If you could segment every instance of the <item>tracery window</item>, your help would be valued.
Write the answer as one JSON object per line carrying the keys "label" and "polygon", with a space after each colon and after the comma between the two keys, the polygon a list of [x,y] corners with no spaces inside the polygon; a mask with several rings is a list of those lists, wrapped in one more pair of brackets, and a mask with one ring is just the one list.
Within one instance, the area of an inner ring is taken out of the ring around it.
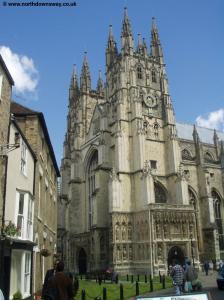
{"label": "tracery window", "polygon": [[210,163],[214,162],[214,160],[211,154],[212,153],[210,153],[207,151],[204,156],[205,163],[206,162]]}
{"label": "tracery window", "polygon": [[223,228],[222,221],[221,204],[221,200],[217,192],[213,191],[212,192],[213,203],[214,207],[215,221],[217,227],[219,238],[219,242],[220,250],[224,250],[224,239]]}
{"label": "tracery window", "polygon": [[155,198],[155,203],[166,203],[167,201],[166,192],[164,188],[162,188],[162,186],[160,184],[156,183],[154,184]]}
{"label": "tracery window", "polygon": [[96,168],[98,164],[98,155],[97,151],[95,151],[91,158],[87,172],[88,190],[89,211],[89,228],[93,225],[94,207],[94,202],[93,204],[94,199],[94,195],[96,188],[96,177],[95,172],[96,174]]}
{"label": "tracery window", "polygon": [[182,159],[183,160],[193,160],[193,159],[189,150],[185,149],[183,149],[181,153]]}

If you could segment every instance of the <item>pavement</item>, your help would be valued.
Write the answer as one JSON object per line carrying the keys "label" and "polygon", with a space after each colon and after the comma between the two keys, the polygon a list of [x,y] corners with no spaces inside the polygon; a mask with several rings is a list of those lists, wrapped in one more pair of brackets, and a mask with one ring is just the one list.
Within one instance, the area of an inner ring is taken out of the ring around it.
{"label": "pavement", "polygon": [[[217,275],[217,271],[210,271],[210,272],[207,277],[204,272],[200,272],[198,277],[202,284],[202,292],[205,291],[209,291],[210,289],[215,288],[217,287],[216,280]],[[149,293],[148,294],[140,295],[137,297],[130,298],[129,300],[134,300],[138,298],[143,296],[145,297],[149,296],[148,297],[158,296],[156,297],[163,296],[174,295],[175,292],[173,287],[163,290],[161,290]]]}

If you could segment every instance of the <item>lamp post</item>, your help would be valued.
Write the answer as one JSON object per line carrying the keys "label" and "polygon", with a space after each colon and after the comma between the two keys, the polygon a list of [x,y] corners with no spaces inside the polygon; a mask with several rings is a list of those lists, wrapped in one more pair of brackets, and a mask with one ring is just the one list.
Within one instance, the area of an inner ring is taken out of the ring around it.
{"label": "lamp post", "polygon": [[193,246],[193,239],[192,241],[193,237],[192,233],[190,234],[191,248],[191,254],[193,265],[194,267],[195,265],[194,259]]}

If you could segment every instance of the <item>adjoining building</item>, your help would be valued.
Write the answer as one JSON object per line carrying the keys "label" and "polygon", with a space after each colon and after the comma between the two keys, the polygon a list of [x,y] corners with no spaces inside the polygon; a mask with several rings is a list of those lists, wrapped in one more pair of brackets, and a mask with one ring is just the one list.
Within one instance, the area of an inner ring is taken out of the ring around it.
{"label": "adjoining building", "polygon": [[[10,73],[1,55],[0,56],[0,229],[1,227],[0,236],[0,289],[4,291],[4,251],[3,247],[4,241],[4,231],[3,233],[4,221],[5,204],[6,184],[6,180],[7,158],[7,153],[9,148],[8,141],[10,122],[10,106],[12,90],[12,86],[15,84]],[[15,141],[13,144],[15,145]]]}
{"label": "adjoining building", "polygon": [[56,245],[57,241],[57,179],[60,175],[47,127],[43,113],[32,110],[15,102],[12,102],[11,107],[11,111],[19,127],[34,151],[36,158],[34,197],[33,227],[34,231],[33,236],[33,240],[35,244],[33,256],[33,283],[32,281],[33,292],[35,293],[41,290],[46,271],[53,266],[54,255],[56,254],[57,249]]}
{"label": "adjoining building", "polygon": [[99,76],[97,90],[92,90],[90,73],[86,54],[84,59],[79,86],[76,72],[73,73],[69,91],[69,107],[67,121],[67,130],[64,143],[64,155],[61,166],[62,181],[61,188],[61,209],[64,209],[65,221],[60,227],[63,254],[70,269],[76,272],[83,273],[99,270],[105,270],[109,267],[121,273],[133,273],[166,271],[175,258],[184,263],[185,258],[192,258],[197,266],[206,259],[215,260],[224,259],[224,238],[223,231],[224,209],[224,133],[187,124],[176,123],[172,101],[169,93],[163,53],[155,20],[152,24],[150,54],[144,39],[139,35],[137,47],[135,47],[127,10],[125,10],[121,35],[121,52],[118,51],[111,27],[110,28],[106,52],[106,82]]}
{"label": "adjoining building", "polygon": [[36,157],[30,146],[15,120],[12,120],[10,126],[9,141],[9,145],[13,144],[15,140],[15,136],[20,136],[18,147],[12,151],[8,152],[7,159],[6,193],[5,200],[5,215],[3,231],[4,235],[4,244],[2,245],[4,248],[4,270],[1,271],[4,273],[3,283],[4,281],[4,295],[6,299],[13,299],[13,296],[20,291],[23,299],[32,299],[32,291],[33,251],[34,246],[33,237],[33,225],[34,219],[33,215],[35,199],[34,198],[35,171]]}

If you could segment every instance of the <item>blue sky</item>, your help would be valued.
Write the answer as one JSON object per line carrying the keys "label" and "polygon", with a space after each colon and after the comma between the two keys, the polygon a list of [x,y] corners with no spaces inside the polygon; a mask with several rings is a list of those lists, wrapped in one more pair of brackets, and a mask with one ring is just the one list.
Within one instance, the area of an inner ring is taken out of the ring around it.
{"label": "blue sky", "polygon": [[[224,131],[224,78],[223,74],[224,66],[224,0],[118,0],[76,0],[77,7],[50,8],[44,7],[3,7],[0,2],[0,52],[8,57],[6,62],[17,78],[17,87],[14,91],[13,99],[21,104],[44,113],[53,146],[59,165],[62,156],[64,135],[66,128],[66,120],[68,100],[68,91],[73,65],[77,65],[78,74],[80,75],[84,52],[87,51],[92,80],[92,88],[95,88],[99,69],[105,72],[105,50],[107,41],[109,25],[112,24],[115,38],[120,49],[120,34],[124,7],[128,6],[128,12],[136,45],[138,32],[144,36],[149,47],[150,41],[151,18],[155,16],[164,53],[170,88],[170,92],[173,102],[177,121],[181,122],[194,123],[199,116],[198,122],[202,125],[215,127]],[[63,2],[68,2],[68,0],[56,0]],[[8,0],[14,3],[18,0]]]}

